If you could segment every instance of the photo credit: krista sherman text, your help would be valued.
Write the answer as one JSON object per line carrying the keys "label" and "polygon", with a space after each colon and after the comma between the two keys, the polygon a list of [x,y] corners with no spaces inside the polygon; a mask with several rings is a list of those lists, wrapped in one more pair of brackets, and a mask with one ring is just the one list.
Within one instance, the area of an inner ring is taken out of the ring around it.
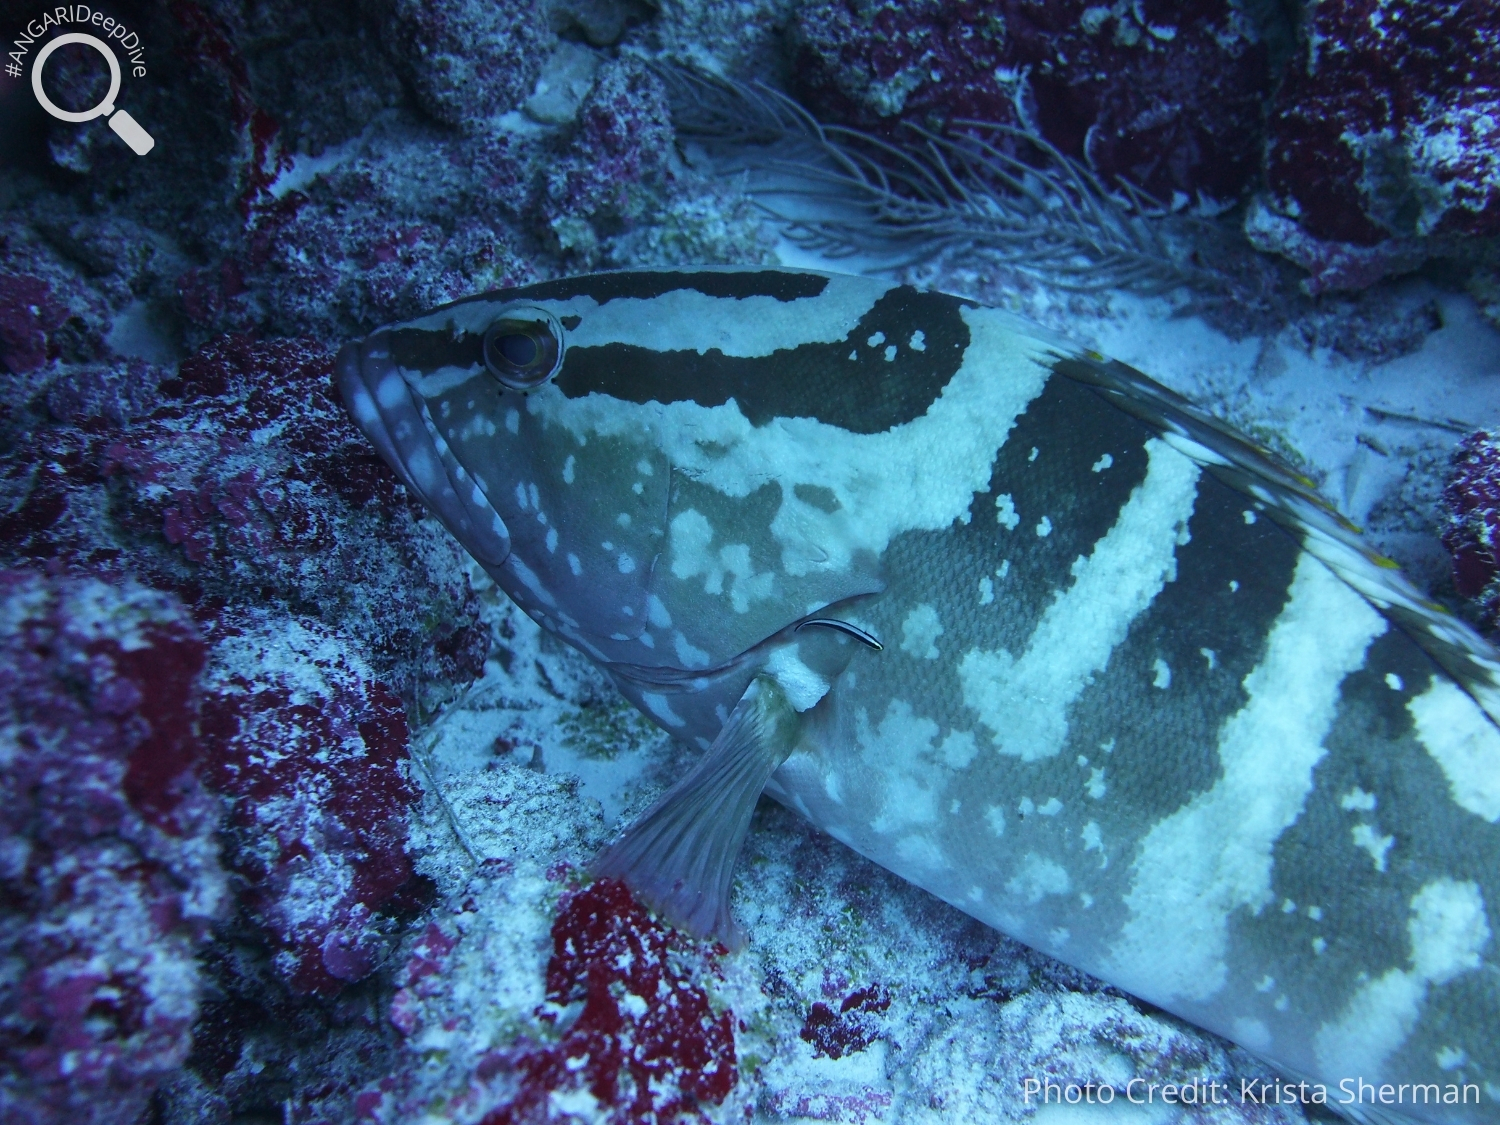
{"label": "photo credit: krista sherman text", "polygon": [[1484,1099],[1477,1084],[1402,1083],[1398,1084],[1374,1082],[1361,1078],[1345,1078],[1332,1088],[1320,1083],[1251,1079],[1240,1079],[1235,1082],[1209,1080],[1174,1083],[1135,1078],[1122,1085],[1089,1081],[1081,1083],[1060,1080],[1054,1077],[1026,1077],[1020,1084],[1024,1105],[1067,1104],[1110,1104],[1117,1101],[1133,1104],[1196,1107],[1218,1105],[1320,1105],[1341,1106],[1480,1105]]}

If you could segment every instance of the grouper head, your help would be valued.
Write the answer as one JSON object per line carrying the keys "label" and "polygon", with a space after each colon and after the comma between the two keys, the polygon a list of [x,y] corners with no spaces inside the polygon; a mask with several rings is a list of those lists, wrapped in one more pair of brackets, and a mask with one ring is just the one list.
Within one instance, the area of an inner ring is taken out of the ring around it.
{"label": "grouper head", "polygon": [[[846,497],[818,484],[818,440],[798,402],[809,394],[813,372],[800,369],[810,344],[824,368],[886,285],[868,280],[780,270],[709,271],[615,273],[571,278],[467,298],[346,345],[338,359],[338,383],[352,416],[401,478],[524,611],[608,668],[637,700],[654,687],[713,677],[771,638],[836,604],[880,590],[878,556],[863,544]],[[671,727],[682,709],[650,705],[644,708]],[[787,463],[798,463],[796,487],[787,486]]]}

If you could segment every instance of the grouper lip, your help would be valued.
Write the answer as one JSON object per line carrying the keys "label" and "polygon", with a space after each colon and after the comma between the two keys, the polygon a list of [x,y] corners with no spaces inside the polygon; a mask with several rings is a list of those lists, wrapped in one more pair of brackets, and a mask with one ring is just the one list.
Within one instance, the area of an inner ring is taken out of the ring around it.
{"label": "grouper lip", "polygon": [[511,554],[511,541],[508,529],[479,486],[457,461],[429,417],[424,400],[414,392],[391,355],[385,329],[344,345],[336,358],[336,381],[350,416],[404,483],[482,565],[491,568],[503,565]]}

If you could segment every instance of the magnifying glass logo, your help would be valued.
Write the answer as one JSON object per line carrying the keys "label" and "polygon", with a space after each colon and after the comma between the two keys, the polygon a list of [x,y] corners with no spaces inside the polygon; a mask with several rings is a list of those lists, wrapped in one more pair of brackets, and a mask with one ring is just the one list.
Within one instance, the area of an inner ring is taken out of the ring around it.
{"label": "magnifying glass logo", "polygon": [[[121,70],[116,56],[110,46],[96,37],[81,33],[66,33],[52,40],[41,49],[33,65],[31,79],[34,94],[44,110],[57,119],[74,123],[86,122],[102,116],[108,118],[109,127],[138,155],[144,156],[155,146],[154,138],[124,110],[115,108],[114,102],[121,85]],[[90,45],[104,56],[110,71],[110,87],[103,101],[88,110],[77,112],[67,111],[54,104],[47,96],[42,85],[42,74],[45,64],[53,52],[62,46],[74,43]]]}

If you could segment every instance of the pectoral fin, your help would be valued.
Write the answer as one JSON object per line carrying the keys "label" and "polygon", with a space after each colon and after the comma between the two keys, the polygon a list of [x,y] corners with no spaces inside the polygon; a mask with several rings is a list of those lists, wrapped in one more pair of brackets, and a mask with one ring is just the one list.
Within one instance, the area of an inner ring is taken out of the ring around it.
{"label": "pectoral fin", "polygon": [[781,687],[768,675],[753,679],[711,746],[695,766],[590,865],[593,875],[623,879],[641,900],[676,925],[700,937],[716,937],[734,949],[745,940],[728,907],[733,868],[744,841],[755,804],[767,781],[794,749],[800,722]]}

